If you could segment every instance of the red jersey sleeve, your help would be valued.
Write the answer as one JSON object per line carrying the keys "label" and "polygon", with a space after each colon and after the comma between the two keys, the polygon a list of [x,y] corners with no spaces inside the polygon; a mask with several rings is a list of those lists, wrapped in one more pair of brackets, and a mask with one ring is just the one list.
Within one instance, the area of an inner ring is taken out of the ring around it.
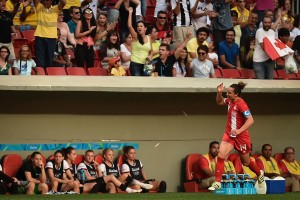
{"label": "red jersey sleeve", "polygon": [[260,170],[264,170],[264,166],[262,161],[258,158],[256,160],[257,166],[258,166]]}
{"label": "red jersey sleeve", "polygon": [[249,108],[245,101],[243,100],[242,100],[238,102],[237,107],[238,105],[238,110],[242,113],[248,110],[249,110]]}

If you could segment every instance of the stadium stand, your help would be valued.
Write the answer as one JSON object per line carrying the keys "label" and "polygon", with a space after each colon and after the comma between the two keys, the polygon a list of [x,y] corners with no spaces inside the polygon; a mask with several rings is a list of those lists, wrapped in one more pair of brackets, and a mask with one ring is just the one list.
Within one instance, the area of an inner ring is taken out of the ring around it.
{"label": "stadium stand", "polygon": [[67,75],[65,68],[61,67],[47,67],[46,70],[47,75]]}
{"label": "stadium stand", "polygon": [[[46,75],[44,68],[40,67],[36,67],[36,68],[39,73],[38,75]],[[31,75],[37,75],[33,69],[31,72]]]}
{"label": "stadium stand", "polygon": [[242,78],[240,73],[239,70],[235,69],[222,69],[221,71],[224,79],[225,78],[235,78],[233,79],[238,78]]}
{"label": "stadium stand", "polygon": [[68,67],[67,69],[66,67],[67,75],[80,76],[85,76],[87,75],[85,70],[83,69],[85,68],[79,67]]}

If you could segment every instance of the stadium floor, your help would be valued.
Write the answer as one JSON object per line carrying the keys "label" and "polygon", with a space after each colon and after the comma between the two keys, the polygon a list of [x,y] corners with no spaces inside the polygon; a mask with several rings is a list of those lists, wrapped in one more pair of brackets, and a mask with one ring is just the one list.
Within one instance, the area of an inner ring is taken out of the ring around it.
{"label": "stadium floor", "polygon": [[176,199],[185,200],[193,199],[210,200],[221,200],[225,199],[236,200],[258,200],[295,200],[300,199],[300,192],[296,193],[288,193],[280,195],[274,195],[276,194],[268,195],[218,195],[207,193],[175,193],[153,194],[105,194],[93,195],[91,194],[83,195],[33,195],[29,196],[25,195],[10,195],[0,196],[1,200],[6,199],[23,199],[21,200],[28,199],[37,199],[41,200],[56,199],[54,200],[83,199],[88,200],[111,199],[134,200],[153,199],[157,199],[161,200],[166,199],[178,200]]}

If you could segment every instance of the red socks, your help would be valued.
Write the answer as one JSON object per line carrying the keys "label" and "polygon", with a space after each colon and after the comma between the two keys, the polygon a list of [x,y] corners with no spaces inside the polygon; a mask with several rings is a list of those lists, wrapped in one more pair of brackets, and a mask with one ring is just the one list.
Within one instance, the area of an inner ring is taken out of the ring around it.
{"label": "red socks", "polygon": [[216,166],[215,177],[216,182],[221,182],[223,171],[224,173],[224,159],[218,157],[217,160]]}
{"label": "red socks", "polygon": [[260,170],[255,161],[250,158],[250,162],[248,166],[254,173],[256,173],[257,176],[261,175],[260,174]]}

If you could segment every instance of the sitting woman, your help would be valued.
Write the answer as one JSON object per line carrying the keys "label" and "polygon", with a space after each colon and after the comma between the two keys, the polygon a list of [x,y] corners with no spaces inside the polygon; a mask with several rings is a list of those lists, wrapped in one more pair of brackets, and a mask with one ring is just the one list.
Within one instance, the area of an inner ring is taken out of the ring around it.
{"label": "sitting woman", "polygon": [[9,65],[8,60],[10,53],[9,48],[5,46],[1,46],[0,49],[0,75],[12,75],[12,68],[10,64]]}
{"label": "sitting woman", "polygon": [[127,173],[125,173],[120,176],[120,173],[118,165],[113,162],[114,158],[114,153],[112,149],[108,148],[107,148],[105,149],[104,149],[102,154],[103,158],[103,162],[99,165],[99,169],[102,173],[104,177],[105,176],[112,174],[122,182],[125,182],[126,180],[127,185],[133,186],[131,187],[134,188],[138,188],[139,190],[139,187],[135,187],[135,185],[139,186],[142,188],[150,190],[154,187],[150,184],[143,183],[134,179]]}
{"label": "sitting woman", "polygon": [[54,154],[54,160],[50,160],[46,165],[46,168],[50,183],[51,187],[51,191],[49,191],[49,194],[55,194],[58,192],[68,192],[72,191],[79,194],[79,182],[74,181],[74,179],[71,172],[68,164],[64,159],[64,155],[62,151],[61,150],[57,150]]}
{"label": "sitting woman", "polygon": [[31,52],[30,48],[26,45],[22,45],[19,50],[18,54],[18,58],[14,61],[13,67],[14,75],[31,75],[31,71],[34,70],[36,74],[40,74],[39,73],[36,68],[36,64],[34,60],[32,59]]}
{"label": "sitting woman", "polygon": [[[2,167],[0,164],[0,195],[4,195],[8,192],[10,192],[12,194],[18,194],[18,186],[21,186],[22,184],[19,180],[14,177],[11,177],[6,174],[2,171]],[[28,183],[26,180],[26,184]]]}
{"label": "sitting woman", "polygon": [[106,69],[109,67],[108,64],[110,58],[116,57],[120,56],[120,47],[118,33],[114,30],[110,30],[107,35],[106,41],[102,43],[102,44],[99,56],[100,58],[102,67]]}
{"label": "sitting woman", "polygon": [[[134,190],[128,187],[123,184],[113,175],[111,175],[103,176],[101,171],[99,170],[98,169],[99,164],[94,161],[94,154],[93,150],[87,150],[84,157],[84,162],[83,162],[78,165],[79,179],[80,180],[83,185],[84,183],[83,193],[96,193],[101,192],[105,193],[108,192],[112,193],[116,193],[116,187],[120,188],[122,191],[126,191],[128,193],[137,193],[142,191],[140,190]],[[109,188],[109,190],[106,189]]]}
{"label": "sitting woman", "polygon": [[[67,49],[72,49],[76,47],[76,42],[73,34],[71,34],[67,23],[63,21],[64,17],[63,12],[61,11],[58,16],[57,22],[57,26],[60,30],[61,35],[60,36],[60,41],[65,45],[63,46]],[[68,45],[67,42],[68,41],[71,45]]]}
{"label": "sitting woman", "polygon": [[180,56],[174,64],[172,73],[174,77],[185,77],[187,74],[189,68],[190,62],[188,60],[188,54],[187,49],[185,46],[181,51]]}
{"label": "sitting woman", "polygon": [[[152,179],[147,180],[147,177],[144,171],[143,166],[140,160],[137,160],[135,156],[135,148],[132,146],[125,146],[123,149],[124,159],[123,157],[124,162],[122,165],[121,170],[122,174],[128,174],[134,179],[144,183],[148,183],[154,186],[153,187],[151,190],[156,190],[161,193],[162,193],[166,192],[167,186],[165,181],[156,181]],[[133,170],[134,168],[134,172]]]}
{"label": "sitting woman", "polygon": [[26,195],[27,194],[46,194],[48,191],[48,186],[46,183],[46,175],[44,167],[44,164],[42,160],[42,154],[39,152],[33,152],[30,157],[30,160],[25,162],[19,170],[17,174],[17,178],[22,181],[26,181],[30,182],[27,187]]}

